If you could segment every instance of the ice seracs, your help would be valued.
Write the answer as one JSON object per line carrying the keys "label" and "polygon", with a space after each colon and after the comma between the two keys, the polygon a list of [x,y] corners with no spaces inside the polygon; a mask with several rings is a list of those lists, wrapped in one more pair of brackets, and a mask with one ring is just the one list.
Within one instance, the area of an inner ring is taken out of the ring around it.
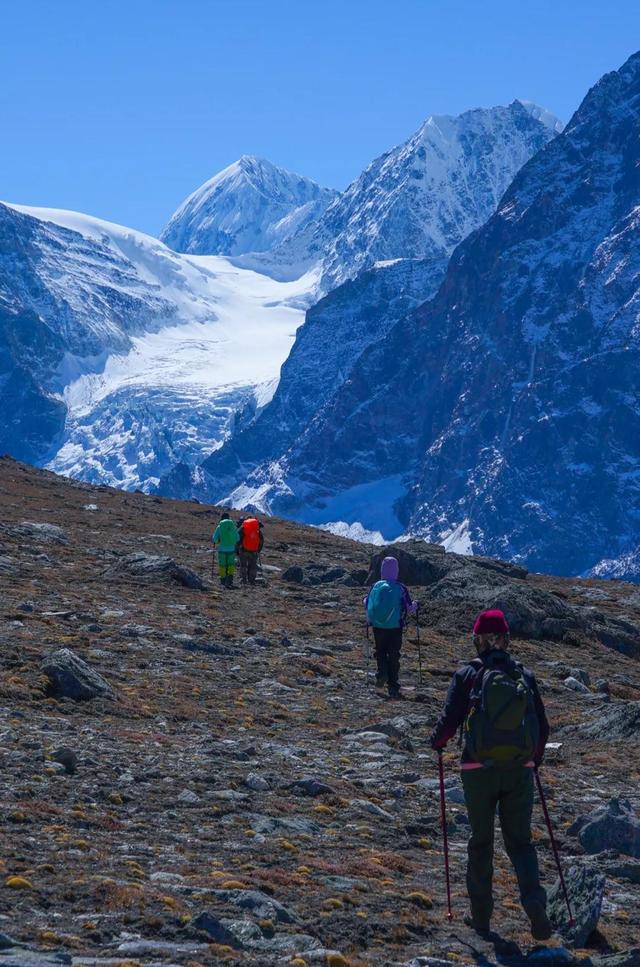
{"label": "ice seracs", "polygon": [[6,450],[60,472],[101,483],[149,489],[180,460],[190,465],[207,456],[229,434],[241,406],[259,408],[268,399],[301,322],[312,277],[288,285],[237,267],[224,258],[183,257],[149,236],[102,220],[71,212],[0,205],[0,235],[7,243],[0,258],[0,344],[14,376],[0,386],[0,399],[13,417],[3,425],[0,440]]}

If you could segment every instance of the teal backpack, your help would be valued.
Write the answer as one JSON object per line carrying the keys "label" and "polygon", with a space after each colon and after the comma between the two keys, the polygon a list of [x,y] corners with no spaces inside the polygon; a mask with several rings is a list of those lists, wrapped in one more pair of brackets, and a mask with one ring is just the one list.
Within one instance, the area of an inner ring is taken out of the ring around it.
{"label": "teal backpack", "polygon": [[464,724],[464,737],[467,749],[474,761],[490,766],[510,768],[525,764],[532,759],[539,739],[539,725],[534,704],[533,694],[526,680],[522,667],[513,662],[495,667],[490,660],[479,664],[479,670],[471,690],[470,709]]}
{"label": "teal backpack", "polygon": [[398,582],[394,581],[380,580],[370,590],[367,603],[367,614],[369,624],[375,628],[393,629],[401,626],[403,617],[403,586]]}

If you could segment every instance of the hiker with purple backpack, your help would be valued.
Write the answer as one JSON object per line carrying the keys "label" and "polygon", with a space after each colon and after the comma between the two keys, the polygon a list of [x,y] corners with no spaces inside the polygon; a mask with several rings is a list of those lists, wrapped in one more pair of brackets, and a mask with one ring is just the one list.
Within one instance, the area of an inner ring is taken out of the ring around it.
{"label": "hiker with purple backpack", "polygon": [[417,604],[413,602],[406,586],[399,581],[399,564],[397,559],[389,556],[382,561],[379,581],[372,586],[364,600],[368,624],[373,630],[377,666],[376,687],[383,688],[386,683],[390,700],[401,698],[399,679],[400,655],[402,644],[403,627],[408,615],[417,613]]}

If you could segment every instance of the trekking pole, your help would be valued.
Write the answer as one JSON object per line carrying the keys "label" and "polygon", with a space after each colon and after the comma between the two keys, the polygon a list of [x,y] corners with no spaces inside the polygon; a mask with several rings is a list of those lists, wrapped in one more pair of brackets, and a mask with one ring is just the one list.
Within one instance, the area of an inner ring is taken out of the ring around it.
{"label": "trekking pole", "polygon": [[421,650],[420,634],[419,615],[419,604],[417,605],[415,618],[416,618],[417,647],[418,651],[419,673],[419,684],[422,684],[423,680],[422,673]]}
{"label": "trekking pole", "polygon": [[370,660],[371,653],[370,642],[370,626],[367,621],[366,628],[366,636],[364,652],[366,661],[368,667]]}
{"label": "trekking pole", "polygon": [[550,817],[548,810],[544,793],[537,766],[534,766],[534,771],[539,797],[546,823],[563,893],[569,916],[569,926],[575,926],[575,919],[573,915],[563,873],[562,868]]}
{"label": "trekking pole", "polygon": [[449,921],[453,919],[451,899],[448,840],[446,814],[444,771],[442,750],[437,750],[438,760],[440,793],[441,820],[443,839],[447,901],[447,906],[448,910],[447,917]]}

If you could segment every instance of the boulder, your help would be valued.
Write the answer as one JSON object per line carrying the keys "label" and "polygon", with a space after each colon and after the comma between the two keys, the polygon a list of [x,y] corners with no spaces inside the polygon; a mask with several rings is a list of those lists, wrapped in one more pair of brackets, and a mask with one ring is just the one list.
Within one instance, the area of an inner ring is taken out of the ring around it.
{"label": "boulder", "polygon": [[200,577],[192,570],[176,562],[173,558],[163,555],[152,555],[141,551],[137,551],[125,556],[113,563],[107,572],[107,576],[125,576],[138,577],[151,582],[163,582],[169,580],[187,588],[197,590],[205,590],[206,586]]}
{"label": "boulder", "polygon": [[575,923],[571,926],[563,892],[559,879],[548,893],[548,914],[552,922],[567,944],[574,947],[584,947],[590,935],[596,928],[600,917],[606,880],[605,876],[594,867],[581,865],[569,868],[564,875]]}
{"label": "boulder", "polygon": [[294,923],[297,918],[295,914],[290,911],[277,900],[258,890],[232,889],[213,890],[216,897],[239,908],[251,911],[258,919],[269,920],[276,922]]}
{"label": "boulder", "polygon": [[56,698],[67,698],[77,701],[84,701],[93,699],[97,697],[113,698],[113,690],[106,680],[100,675],[89,667],[84,661],[68,648],[61,648],[48,655],[42,663],[42,669],[49,680],[48,694]]}
{"label": "boulder", "polygon": [[350,587],[361,587],[365,585],[366,572],[362,570],[349,570],[340,566],[332,566],[320,564],[313,562],[308,562],[303,565],[292,565],[282,573],[282,579],[290,583],[300,584],[304,586],[315,586],[332,584]]}
{"label": "boulder", "polygon": [[588,687],[582,682],[573,676],[568,676],[563,682],[564,686],[568,689],[575,692],[585,694],[590,694]]}
{"label": "boulder", "polygon": [[322,795],[328,795],[335,794],[335,790],[327,784],[314,778],[303,778],[292,783],[288,787],[294,794],[315,797]]}
{"label": "boulder", "polygon": [[612,849],[629,856],[640,858],[640,822],[628,800],[612,799],[607,805],[602,807],[589,816],[578,833],[578,839],[588,854],[593,854]]}
{"label": "boulder", "polygon": [[496,559],[480,556],[470,558],[454,553],[447,553],[441,545],[417,541],[412,541],[389,546],[372,554],[369,571],[366,580],[366,584],[372,584],[380,578],[380,567],[383,559],[388,556],[396,557],[400,566],[400,579],[403,583],[413,586],[430,586],[438,581],[451,571],[466,567],[471,562],[475,566],[509,578],[526,579],[528,572],[525,567]]}

